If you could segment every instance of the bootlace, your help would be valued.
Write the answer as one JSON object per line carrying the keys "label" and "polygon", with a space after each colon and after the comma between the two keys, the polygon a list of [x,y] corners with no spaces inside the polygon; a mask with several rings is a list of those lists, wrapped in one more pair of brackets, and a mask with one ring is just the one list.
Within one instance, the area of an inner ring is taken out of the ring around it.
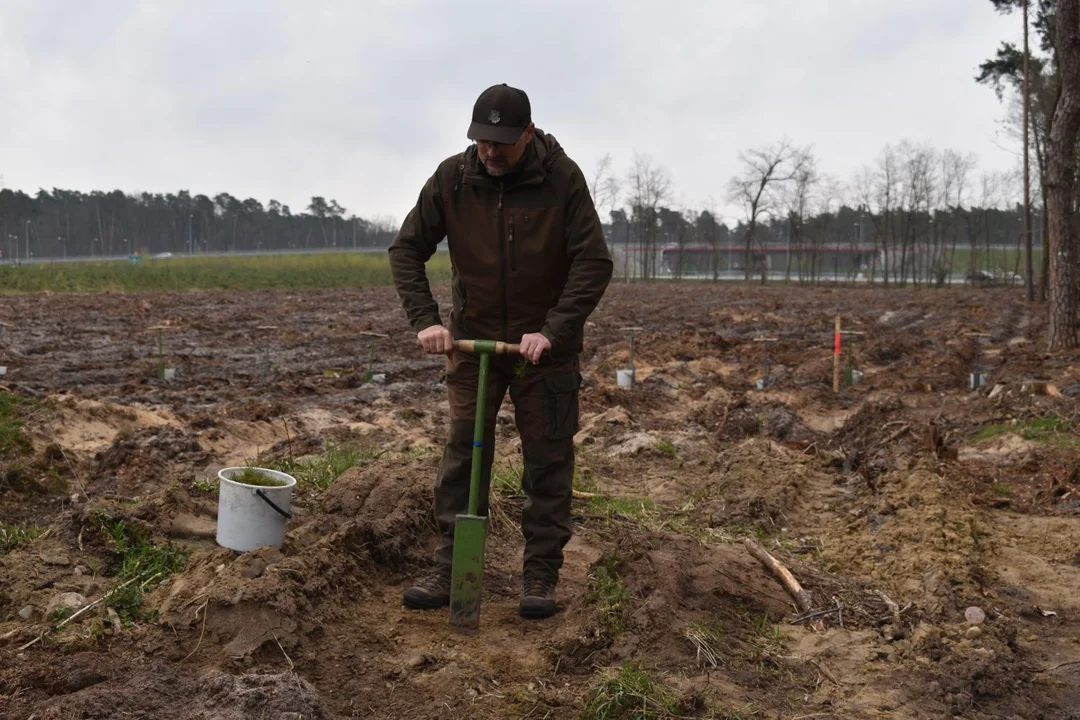
{"label": "bootlace", "polygon": [[537,578],[526,578],[524,582],[524,593],[526,596],[539,597],[544,597],[548,595],[551,587],[551,583],[545,579]]}
{"label": "bootlace", "polygon": [[437,591],[446,588],[450,583],[450,571],[439,568],[432,571],[422,578],[419,585],[425,589],[431,591]]}

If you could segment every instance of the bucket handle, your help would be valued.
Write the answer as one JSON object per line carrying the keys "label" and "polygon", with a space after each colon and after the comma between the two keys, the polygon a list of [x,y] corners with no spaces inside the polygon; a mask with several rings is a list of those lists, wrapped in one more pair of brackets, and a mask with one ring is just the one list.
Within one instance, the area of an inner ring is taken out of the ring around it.
{"label": "bucket handle", "polygon": [[260,489],[255,491],[255,493],[272,508],[277,512],[287,519],[291,519],[293,516],[292,512],[284,510],[277,505]]}

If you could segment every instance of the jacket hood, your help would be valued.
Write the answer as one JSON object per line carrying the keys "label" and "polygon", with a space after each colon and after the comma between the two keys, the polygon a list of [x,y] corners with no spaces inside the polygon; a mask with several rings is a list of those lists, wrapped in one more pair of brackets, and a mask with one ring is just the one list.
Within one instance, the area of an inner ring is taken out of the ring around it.
{"label": "jacket hood", "polygon": [[[542,182],[552,166],[565,152],[555,137],[536,128],[531,145],[527,148],[522,161],[522,167],[508,176],[516,184],[537,184]],[[492,182],[497,180],[488,175],[479,159],[476,146],[471,144],[465,152],[465,180],[473,182]]]}

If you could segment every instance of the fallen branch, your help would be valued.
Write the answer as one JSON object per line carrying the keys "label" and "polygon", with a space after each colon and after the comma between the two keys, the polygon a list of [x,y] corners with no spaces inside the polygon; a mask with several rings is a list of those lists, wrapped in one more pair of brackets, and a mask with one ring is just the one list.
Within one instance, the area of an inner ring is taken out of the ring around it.
{"label": "fallen branch", "polygon": [[897,439],[902,435],[910,430],[910,426],[905,425],[893,433],[880,444],[884,445],[888,445]]}
{"label": "fallen branch", "polygon": [[788,569],[778,561],[754,540],[746,539],[744,543],[748,551],[768,568],[781,582],[786,590],[795,600],[797,605],[802,612],[807,613],[813,608],[811,594],[803,588],[798,581]]}
{"label": "fallen branch", "polygon": [[60,622],[56,625],[50,628],[18,649],[20,652],[25,650],[44,639],[50,633],[61,628],[84,613],[92,608],[97,606],[120,590],[136,581],[140,579],[140,576],[135,576],[107,593],[97,600],[88,604]]}
{"label": "fallen branch", "polygon": [[791,620],[789,624],[797,624],[804,621],[836,613],[842,613],[842,607],[834,607],[823,610],[807,613],[799,616]]}
{"label": "fallen branch", "polygon": [[582,499],[589,499],[599,497],[597,493],[586,492],[574,489],[572,492],[572,497]]}

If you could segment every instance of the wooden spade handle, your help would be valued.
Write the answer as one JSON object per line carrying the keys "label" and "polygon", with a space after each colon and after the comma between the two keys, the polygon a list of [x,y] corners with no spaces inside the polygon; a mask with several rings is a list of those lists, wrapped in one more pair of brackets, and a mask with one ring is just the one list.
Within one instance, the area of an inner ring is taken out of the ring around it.
{"label": "wooden spade handle", "polygon": [[454,349],[460,351],[470,353],[509,354],[520,354],[520,345],[498,341],[454,340],[453,345]]}

